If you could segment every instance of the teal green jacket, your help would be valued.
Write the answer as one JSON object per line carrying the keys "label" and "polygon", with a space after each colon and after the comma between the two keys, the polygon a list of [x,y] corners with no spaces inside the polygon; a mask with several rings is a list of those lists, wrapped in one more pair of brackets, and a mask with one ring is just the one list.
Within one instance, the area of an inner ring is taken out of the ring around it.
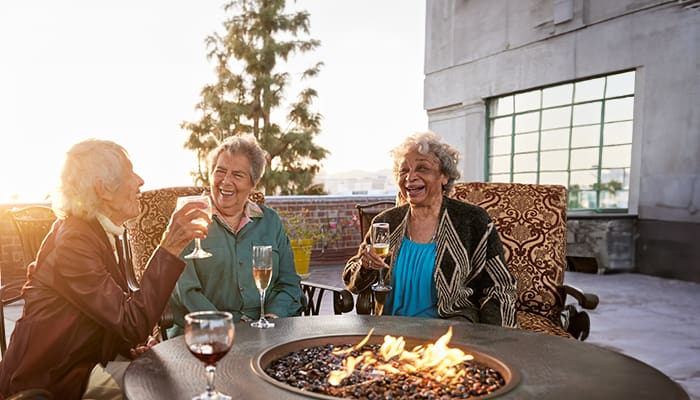
{"label": "teal green jacket", "polygon": [[[299,315],[302,309],[303,294],[300,287],[300,278],[296,272],[292,250],[282,222],[277,213],[271,208],[261,205],[263,217],[254,217],[236,235],[215,216],[209,227],[208,235],[202,242],[202,247],[213,255],[209,258],[190,260],[185,260],[187,265],[177,283],[170,300],[170,305],[173,311],[175,326],[167,332],[173,336],[181,334],[184,323],[184,315],[194,311],[215,310],[232,312],[235,321],[242,319],[258,320],[260,313],[260,295],[255,285],[252,274],[252,245],[273,245],[273,275],[266,294],[265,305],[265,313],[285,317]],[[194,244],[192,242],[183,252],[180,257],[191,252]]]}

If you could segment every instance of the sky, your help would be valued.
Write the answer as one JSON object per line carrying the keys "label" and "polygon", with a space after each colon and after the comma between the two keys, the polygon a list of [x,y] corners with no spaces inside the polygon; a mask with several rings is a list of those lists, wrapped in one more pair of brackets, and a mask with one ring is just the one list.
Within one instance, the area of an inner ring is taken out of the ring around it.
{"label": "sky", "polygon": [[[216,32],[223,33],[224,1],[202,0],[125,0],[117,2],[86,0],[44,0],[22,1],[0,0],[0,203],[42,201],[54,188],[64,156],[72,144],[91,137],[112,140],[128,149],[135,169],[146,181],[142,189],[192,184],[190,172],[196,165],[196,154],[182,148],[188,133],[180,128],[181,121],[194,121],[201,87],[214,82],[213,63],[206,59],[205,37]],[[423,80],[425,25],[425,0],[288,0],[288,7],[307,10],[311,16],[311,37],[322,41],[316,51],[293,60],[288,67],[290,72],[299,72],[319,60],[325,64],[319,77],[309,83],[320,93],[314,108],[323,115],[322,132],[314,141],[332,152],[323,163],[322,173],[338,173],[354,170],[373,171],[392,167],[388,151],[407,135],[427,129],[427,117],[423,107]],[[297,92],[291,91],[286,94],[293,99]]]}

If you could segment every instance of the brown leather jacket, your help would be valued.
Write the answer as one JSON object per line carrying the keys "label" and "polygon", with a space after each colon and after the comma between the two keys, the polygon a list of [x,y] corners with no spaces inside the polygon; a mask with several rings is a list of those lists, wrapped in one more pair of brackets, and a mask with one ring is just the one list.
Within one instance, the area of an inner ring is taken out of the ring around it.
{"label": "brown leather jacket", "polygon": [[128,356],[128,350],[137,344],[145,341],[162,314],[176,282],[185,266],[184,262],[167,251],[159,248],[155,252],[141,281],[141,290],[130,292],[124,273],[119,268],[106,233],[96,220],[88,221],[73,216],[56,222],[39,250],[36,264],[31,266],[24,289],[25,304],[22,317],[16,323],[7,352],[0,363],[0,398],[27,388],[43,388],[51,391],[56,399],[80,399],[86,387],[91,370],[98,363],[105,363],[115,358],[118,353]]}

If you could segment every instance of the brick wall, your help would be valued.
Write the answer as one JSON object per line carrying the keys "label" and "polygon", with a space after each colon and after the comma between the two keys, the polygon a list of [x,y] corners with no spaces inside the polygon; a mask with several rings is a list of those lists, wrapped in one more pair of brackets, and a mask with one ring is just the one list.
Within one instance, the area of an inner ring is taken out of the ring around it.
{"label": "brick wall", "polygon": [[[266,198],[266,205],[279,211],[303,213],[326,230],[325,240],[318,240],[314,243],[311,261],[311,265],[324,265],[344,263],[347,259],[355,253],[361,240],[355,205],[385,200],[393,200],[394,196],[271,196]],[[26,267],[19,238],[16,230],[6,211],[14,207],[22,207],[30,204],[17,204],[13,205],[0,205],[0,283],[5,284],[24,280]]]}

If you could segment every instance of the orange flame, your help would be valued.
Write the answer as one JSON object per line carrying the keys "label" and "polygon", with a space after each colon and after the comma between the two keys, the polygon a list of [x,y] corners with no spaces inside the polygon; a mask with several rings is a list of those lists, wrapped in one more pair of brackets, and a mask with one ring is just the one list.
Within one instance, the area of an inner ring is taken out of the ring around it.
{"label": "orange flame", "polygon": [[[357,357],[348,356],[343,362],[340,370],[330,371],[328,382],[335,387],[356,370],[362,371],[371,367],[374,374],[391,374],[414,373],[419,372],[440,382],[450,383],[463,377],[465,372],[457,367],[463,362],[473,360],[474,357],[457,348],[450,348],[448,344],[452,336],[452,327],[434,343],[414,347],[411,351],[405,350],[405,341],[403,337],[395,337],[388,335],[384,336],[384,341],[378,352],[379,360],[370,350]],[[372,329],[366,337],[357,345],[349,349],[333,352],[338,355],[348,354],[354,350],[359,350],[369,339],[374,329]]]}

